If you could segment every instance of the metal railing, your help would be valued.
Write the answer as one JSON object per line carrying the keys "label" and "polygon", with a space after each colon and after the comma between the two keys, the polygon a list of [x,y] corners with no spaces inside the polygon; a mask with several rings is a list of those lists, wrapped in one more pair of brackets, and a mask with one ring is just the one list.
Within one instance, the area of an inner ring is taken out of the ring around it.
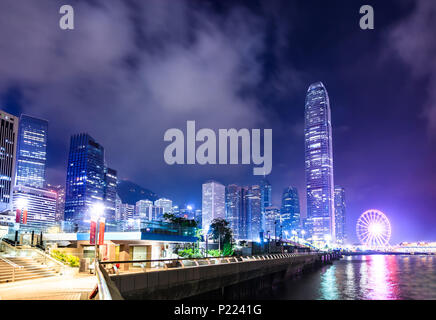
{"label": "metal railing", "polygon": [[271,254],[248,256],[230,256],[210,257],[188,258],[176,258],[150,259],[138,260],[116,261],[99,261],[100,265],[134,264],[139,264],[141,269],[145,272],[147,271],[146,264],[157,264],[163,267],[153,269],[163,270],[176,268],[195,267],[204,265],[238,263],[264,260],[282,259],[305,255],[312,255],[317,253],[279,253],[277,254]]}
{"label": "metal railing", "polygon": [[0,256],[0,260],[1,260],[6,263],[12,267],[12,282],[16,281],[15,280],[16,269],[22,269],[23,267],[24,266],[20,266],[9,260],[5,258],[1,257]]}
{"label": "metal railing", "polygon": [[99,300],[112,300],[112,296],[109,289],[101,268],[100,264],[96,258],[95,260],[95,268],[96,272],[95,273],[97,277],[97,281],[98,289]]}
{"label": "metal railing", "polygon": [[38,256],[40,262],[47,266],[53,267],[56,272],[62,275],[68,266],[59,261],[55,259],[45,252],[41,250],[43,249],[27,246],[13,246],[5,241],[1,241],[1,245],[4,251],[14,256],[21,257],[33,257]]}

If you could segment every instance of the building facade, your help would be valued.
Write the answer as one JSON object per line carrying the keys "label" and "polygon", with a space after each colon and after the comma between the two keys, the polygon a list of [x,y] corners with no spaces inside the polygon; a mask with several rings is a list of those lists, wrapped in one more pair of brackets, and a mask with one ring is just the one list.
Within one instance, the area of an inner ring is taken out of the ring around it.
{"label": "building facade", "polygon": [[[38,231],[43,231],[55,225],[56,211],[57,193],[49,190],[20,185],[14,187],[13,200],[13,210],[16,211],[17,209],[21,210],[20,228],[21,230]],[[27,224],[24,220],[24,210],[27,210]]]}
{"label": "building facade", "polygon": [[338,244],[342,244],[346,243],[347,238],[346,231],[346,210],[345,193],[345,189],[339,186],[335,186],[335,212],[336,234],[336,241]]}
{"label": "building facade", "polygon": [[136,202],[135,209],[135,216],[142,220],[146,220],[151,221],[153,220],[153,202],[149,200],[138,200],[140,201]]}
{"label": "building facade", "polygon": [[280,209],[276,207],[272,206],[265,208],[265,220],[264,235],[265,239],[276,239],[280,236],[279,235],[280,215]]}
{"label": "building facade", "polygon": [[47,184],[47,188],[49,191],[56,192],[57,196],[56,209],[55,221],[59,222],[64,220],[65,200],[65,190],[64,186],[60,185],[55,185]]}
{"label": "building facade", "polygon": [[172,212],[173,205],[172,200],[164,198],[159,198],[161,199],[155,200],[154,205],[157,207],[161,207],[163,208],[163,212],[166,213],[171,214]]}
{"label": "building facade", "polygon": [[232,229],[234,238],[238,240],[242,238],[239,231],[240,218],[241,200],[242,202],[241,195],[241,187],[235,184],[231,184],[226,187],[226,219],[229,223],[229,227]]}
{"label": "building facade", "polygon": [[261,209],[263,216],[265,213],[265,208],[273,206],[272,205],[272,187],[268,180],[264,177],[261,181],[260,185],[261,189]]}
{"label": "building facade", "polygon": [[210,226],[213,220],[219,218],[225,219],[225,186],[215,181],[210,181],[202,184],[202,224],[203,234],[208,234]]}
{"label": "building facade", "polygon": [[18,118],[3,111],[0,111],[0,117],[1,121],[0,126],[0,212],[12,209],[12,196],[15,179],[16,169],[16,163],[17,141],[19,121]]}
{"label": "building facade", "polygon": [[305,167],[307,199],[307,216],[310,221],[310,238],[314,241],[335,241],[334,188],[333,167],[332,132],[330,103],[327,91],[321,81],[310,85],[307,93],[305,105]]}
{"label": "building facade", "polygon": [[92,205],[97,202],[104,203],[105,181],[104,148],[93,139],[90,135],[85,133],[74,135],[71,138],[67,171],[66,186],[65,213],[65,220],[78,224],[79,226],[89,224]]}
{"label": "building facade", "polygon": [[301,229],[300,212],[300,207],[299,196],[298,191],[296,187],[288,187],[284,189],[282,196],[281,216],[282,226],[283,232],[287,235],[291,236],[292,231],[297,232]]}
{"label": "building facade", "polygon": [[247,213],[248,219],[248,239],[254,241],[260,242],[263,238],[263,223],[261,207],[263,206],[261,204],[262,200],[261,193],[261,189],[259,185],[254,185],[249,188],[248,192],[247,197],[248,204],[247,205],[248,215]]}
{"label": "building facade", "polygon": [[16,185],[23,185],[38,188],[44,188],[45,186],[47,137],[48,131],[48,121],[25,115],[21,115],[20,119],[18,141],[16,175]]}
{"label": "building facade", "polygon": [[105,218],[110,221],[116,221],[116,209],[117,187],[117,171],[111,168],[105,167],[104,170],[104,194],[105,214]]}

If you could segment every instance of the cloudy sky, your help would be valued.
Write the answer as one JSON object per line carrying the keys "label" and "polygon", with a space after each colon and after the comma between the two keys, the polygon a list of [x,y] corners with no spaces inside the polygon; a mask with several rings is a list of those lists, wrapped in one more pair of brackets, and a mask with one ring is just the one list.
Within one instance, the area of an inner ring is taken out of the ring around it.
{"label": "cloudy sky", "polygon": [[[250,166],[167,166],[162,155],[167,143],[163,141],[164,132],[171,127],[185,130],[186,120],[195,120],[198,128],[273,128],[273,169],[269,179],[273,186],[274,205],[279,205],[282,189],[290,184],[299,187],[302,209],[305,210],[303,117],[305,93],[310,83],[322,80],[329,92],[332,110],[335,183],[346,188],[349,235],[355,240],[354,226],[359,215],[367,209],[376,208],[385,212],[391,220],[394,241],[435,239],[436,231],[436,44],[436,2],[432,0],[358,1],[195,1],[173,0],[119,1],[111,0],[67,1],[75,10],[75,31],[64,31],[59,28],[59,8],[64,2],[52,0],[1,0],[0,6],[0,108],[16,115],[24,113],[49,120],[48,182],[64,183],[70,134],[86,131],[105,147],[107,164],[118,170],[119,178],[128,179],[180,203],[201,204],[201,183],[212,178],[225,183],[249,184],[258,182]],[[375,11],[375,30],[365,32],[359,28],[359,7],[364,4],[373,4]]]}

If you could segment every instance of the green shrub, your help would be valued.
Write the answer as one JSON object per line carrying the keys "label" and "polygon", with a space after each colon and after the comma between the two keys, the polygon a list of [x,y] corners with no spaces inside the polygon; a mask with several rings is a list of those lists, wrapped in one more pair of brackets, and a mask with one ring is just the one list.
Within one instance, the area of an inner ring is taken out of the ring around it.
{"label": "green shrub", "polygon": [[79,265],[79,258],[73,255],[63,253],[58,250],[52,250],[51,252],[51,256],[60,261],[72,267],[78,267]]}

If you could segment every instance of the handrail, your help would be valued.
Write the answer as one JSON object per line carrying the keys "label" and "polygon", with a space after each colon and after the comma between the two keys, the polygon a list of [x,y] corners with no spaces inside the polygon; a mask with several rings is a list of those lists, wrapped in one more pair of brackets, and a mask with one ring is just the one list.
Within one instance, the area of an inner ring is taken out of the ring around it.
{"label": "handrail", "polygon": [[[195,260],[205,260],[235,258],[250,259],[250,257],[255,258],[253,257],[257,257],[268,256],[266,255],[253,255],[255,256],[226,256],[212,257],[190,258],[180,258],[158,259],[153,259],[137,260],[115,261],[100,261],[99,263],[102,265],[110,264],[135,263],[140,263],[163,262],[180,261]],[[281,256],[285,255],[285,257],[290,257],[298,255],[307,254],[309,253],[285,253],[281,254],[277,253],[278,254],[270,254],[268,255],[273,257],[270,259],[278,258],[282,258]]]}
{"label": "handrail", "polygon": [[44,260],[44,264],[46,260],[47,259],[56,264],[57,264],[60,269],[60,272],[64,270],[67,266],[61,262],[55,259],[45,252],[38,248],[32,247],[23,246],[19,247],[15,247],[4,241],[2,241],[2,245],[7,245],[5,246],[9,248],[8,249],[13,251],[17,253],[20,252],[33,252],[40,255]]}
{"label": "handrail", "polygon": [[1,260],[5,262],[15,268],[23,268],[23,266],[18,265],[11,261],[3,257],[0,257],[0,261]]}
{"label": "handrail", "polygon": [[45,258],[47,258],[53,262],[57,264],[61,267],[63,268],[67,266],[66,265],[60,261],[54,258],[45,252],[40,249],[32,248],[28,250],[34,250],[32,251],[36,252],[41,255]]}
{"label": "handrail", "polygon": [[12,266],[12,281],[15,282],[15,275],[16,271],[14,270],[19,269],[25,268],[22,266],[20,266],[9,260],[5,258],[1,257],[0,256],[0,260],[4,261],[5,262],[11,266]]}
{"label": "handrail", "polygon": [[98,289],[99,297],[100,300],[112,300],[112,297],[106,282],[103,274],[100,268],[100,263],[99,265],[98,259],[95,259],[95,268],[96,272]]}

